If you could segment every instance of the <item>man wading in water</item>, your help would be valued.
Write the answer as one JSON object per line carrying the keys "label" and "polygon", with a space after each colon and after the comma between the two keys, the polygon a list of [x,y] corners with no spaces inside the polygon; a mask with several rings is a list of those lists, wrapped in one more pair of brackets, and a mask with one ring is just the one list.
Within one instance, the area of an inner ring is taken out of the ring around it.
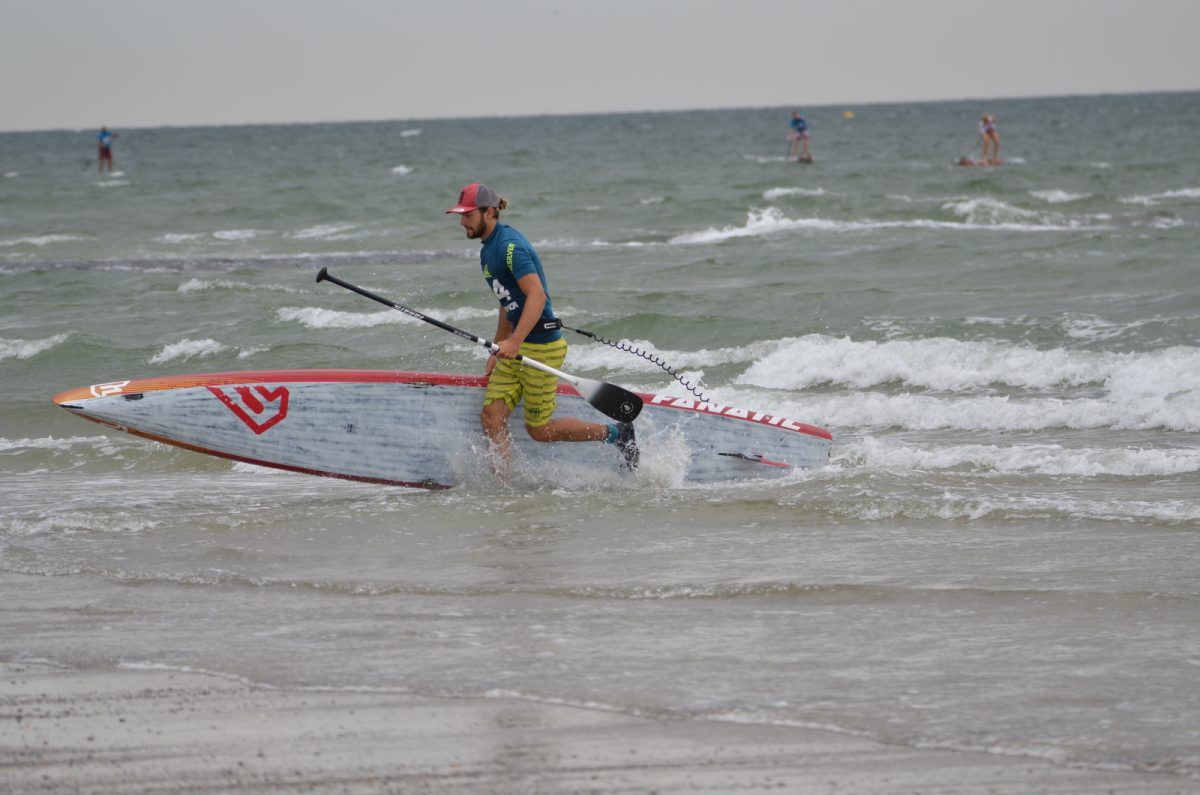
{"label": "man wading in water", "polygon": [[478,239],[482,244],[480,260],[484,277],[500,304],[497,329],[494,340],[499,349],[489,357],[485,372],[489,376],[480,420],[497,456],[496,469],[499,475],[511,460],[511,440],[508,430],[508,417],[523,400],[526,431],[537,442],[606,442],[619,447],[630,470],[637,466],[638,452],[632,423],[604,425],[575,418],[551,418],[556,408],[557,377],[514,361],[519,354],[559,369],[568,353],[560,323],[554,316],[543,267],[532,245],[518,230],[499,222],[499,213],[506,208],[508,202],[482,183],[473,183],[463,188],[455,206],[445,212],[460,215],[460,223],[468,239]]}

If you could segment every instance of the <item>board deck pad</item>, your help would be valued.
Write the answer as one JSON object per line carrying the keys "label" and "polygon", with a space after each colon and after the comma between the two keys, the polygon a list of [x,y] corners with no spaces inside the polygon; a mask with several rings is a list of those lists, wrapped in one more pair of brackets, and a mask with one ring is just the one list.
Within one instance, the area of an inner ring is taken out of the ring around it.
{"label": "board deck pad", "polygon": [[[82,417],[125,432],[210,455],[285,470],[376,483],[427,488],[447,488],[479,473],[488,446],[479,422],[485,376],[370,370],[272,370],[184,375],[113,381],[70,390],[53,397],[55,403]],[[782,476],[796,468],[815,469],[827,464],[832,438],[826,430],[778,416],[670,396],[640,393],[646,406],[634,426],[643,455],[660,447],[682,457],[685,482],[710,482]],[[615,446],[595,443],[535,443],[520,428],[520,408],[512,416],[514,455],[540,464],[587,467],[623,472],[623,458]],[[570,385],[560,383],[557,415],[607,423]]]}

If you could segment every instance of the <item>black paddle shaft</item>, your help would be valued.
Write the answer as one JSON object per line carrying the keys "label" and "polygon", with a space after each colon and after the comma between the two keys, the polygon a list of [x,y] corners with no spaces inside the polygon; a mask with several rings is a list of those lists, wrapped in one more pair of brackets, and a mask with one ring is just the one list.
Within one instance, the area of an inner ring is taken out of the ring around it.
{"label": "black paddle shaft", "polygon": [[326,267],[322,267],[316,277],[316,282],[329,281],[349,290],[415,318],[426,322],[491,350],[495,347],[493,342],[450,325],[436,318],[431,317],[360,287],[342,280],[328,273]]}

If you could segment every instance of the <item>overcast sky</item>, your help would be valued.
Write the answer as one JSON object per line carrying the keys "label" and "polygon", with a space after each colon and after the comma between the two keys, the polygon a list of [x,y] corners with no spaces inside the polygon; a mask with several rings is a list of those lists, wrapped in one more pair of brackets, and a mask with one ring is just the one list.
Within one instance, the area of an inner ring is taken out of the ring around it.
{"label": "overcast sky", "polygon": [[899,101],[1200,89],[1200,0],[507,0],[196,0],[0,0],[0,130],[422,118],[732,107],[843,105]]}

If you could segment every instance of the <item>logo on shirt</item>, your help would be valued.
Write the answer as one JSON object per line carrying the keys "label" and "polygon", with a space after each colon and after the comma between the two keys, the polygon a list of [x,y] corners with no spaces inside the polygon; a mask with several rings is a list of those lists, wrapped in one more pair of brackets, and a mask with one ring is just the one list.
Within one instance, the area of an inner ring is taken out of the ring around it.
{"label": "logo on shirt", "polygon": [[506,311],[512,311],[517,309],[519,305],[517,301],[513,300],[511,292],[497,279],[490,282],[492,289],[498,300]]}

